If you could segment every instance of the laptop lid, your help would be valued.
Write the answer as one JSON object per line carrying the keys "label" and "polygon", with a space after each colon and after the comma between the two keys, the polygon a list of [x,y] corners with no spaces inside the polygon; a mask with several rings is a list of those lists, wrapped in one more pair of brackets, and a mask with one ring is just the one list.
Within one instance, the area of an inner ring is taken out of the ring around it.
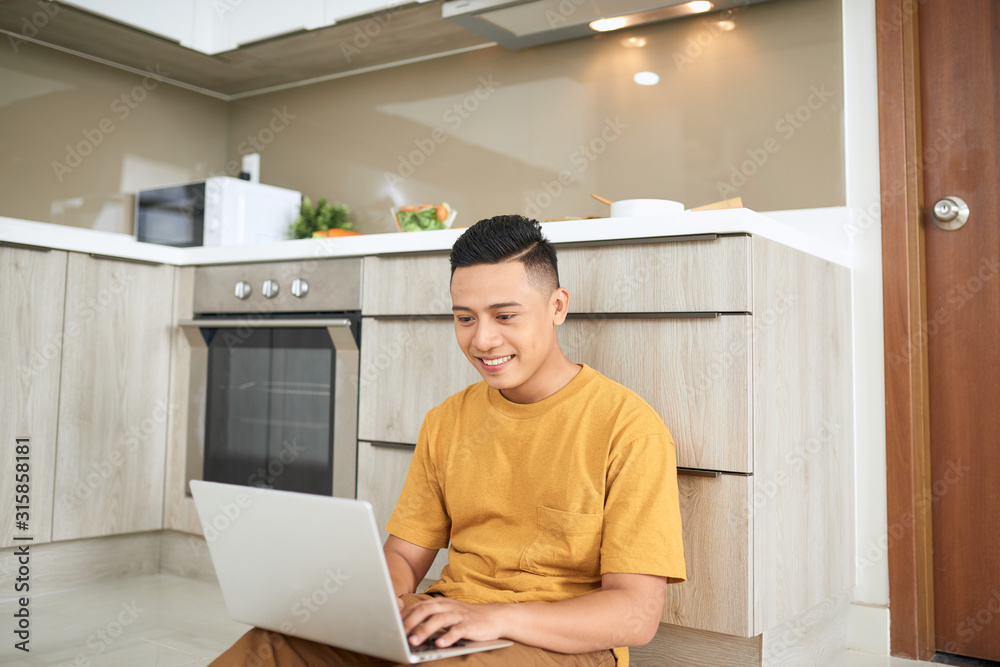
{"label": "laptop lid", "polygon": [[437,649],[431,654],[411,654],[403,629],[372,509],[365,501],[194,480],[190,485],[227,609],[236,621],[397,662],[418,662],[510,645],[508,641],[467,643],[461,648]]}

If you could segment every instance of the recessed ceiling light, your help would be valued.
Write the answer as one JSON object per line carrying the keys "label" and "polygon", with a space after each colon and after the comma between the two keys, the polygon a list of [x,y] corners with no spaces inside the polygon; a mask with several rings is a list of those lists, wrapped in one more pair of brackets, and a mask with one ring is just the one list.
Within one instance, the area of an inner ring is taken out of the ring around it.
{"label": "recessed ceiling light", "polygon": [[625,39],[621,40],[621,44],[627,48],[640,48],[646,46],[647,42],[646,38],[642,37],[630,37]]}
{"label": "recessed ceiling light", "polygon": [[615,17],[611,18],[605,18],[592,21],[589,25],[593,30],[601,32],[617,30],[623,27],[627,24],[625,17]]}
{"label": "recessed ceiling light", "polygon": [[699,13],[711,11],[714,7],[713,3],[707,0],[694,0],[686,4],[693,12],[697,12]]}
{"label": "recessed ceiling light", "polygon": [[645,86],[650,86],[655,85],[660,81],[660,77],[656,73],[648,71],[643,71],[635,74],[633,78],[635,83]]}

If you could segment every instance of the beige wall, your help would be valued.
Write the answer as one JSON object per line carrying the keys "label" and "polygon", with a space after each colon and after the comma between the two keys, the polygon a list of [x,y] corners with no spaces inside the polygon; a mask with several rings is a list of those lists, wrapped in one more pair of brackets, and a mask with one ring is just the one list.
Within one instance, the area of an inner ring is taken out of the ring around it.
{"label": "beige wall", "polygon": [[[345,202],[354,208],[362,232],[391,231],[390,205],[448,200],[457,210],[459,227],[501,212],[525,212],[541,217],[607,215],[607,207],[589,198],[592,191],[613,199],[663,196],[695,206],[740,194],[751,209],[766,210],[844,205],[842,46],[840,0],[780,0],[747,7],[738,16],[736,30],[719,33],[704,19],[695,18],[515,52],[497,47],[230,102],[229,155],[252,151],[246,139],[262,133],[262,181]],[[643,69],[658,72],[662,81],[652,88],[635,85],[632,74]],[[646,37],[645,48],[625,48],[620,41],[627,36]],[[266,131],[277,111],[286,116],[280,133]]]}
{"label": "beige wall", "polygon": [[123,195],[139,188],[202,177],[224,168],[227,112],[226,102],[23,41],[15,49],[4,38],[0,54],[0,215],[9,217],[132,233],[132,197]]}
{"label": "beige wall", "polygon": [[[458,226],[501,212],[523,212],[542,218],[607,214],[607,208],[588,197],[592,191],[613,199],[660,196],[696,205],[740,195],[749,208],[766,210],[844,205],[843,92],[840,0],[775,0],[746,8],[736,16],[737,29],[722,33],[705,18],[692,18],[515,52],[497,47],[227,102],[163,84],[144,90],[142,77],[31,44],[0,50],[0,215],[119,231],[131,232],[131,198],[120,194],[222,172],[224,165],[244,152],[262,152],[262,181],[349,204],[363,232],[392,231],[389,206],[447,200],[459,211]],[[657,71],[662,81],[653,87],[636,86],[631,77],[640,70]],[[645,48],[626,48],[620,42],[630,36],[646,38]],[[146,98],[130,109],[120,98],[134,91]],[[77,163],[67,146],[91,151]]]}

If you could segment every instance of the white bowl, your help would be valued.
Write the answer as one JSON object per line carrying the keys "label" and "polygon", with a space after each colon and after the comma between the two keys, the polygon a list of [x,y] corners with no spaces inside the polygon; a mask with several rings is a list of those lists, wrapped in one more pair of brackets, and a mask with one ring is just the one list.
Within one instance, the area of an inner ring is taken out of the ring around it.
{"label": "white bowl", "polygon": [[630,199],[613,202],[610,207],[610,217],[653,216],[660,216],[684,212],[684,204],[675,201],[658,199]]}

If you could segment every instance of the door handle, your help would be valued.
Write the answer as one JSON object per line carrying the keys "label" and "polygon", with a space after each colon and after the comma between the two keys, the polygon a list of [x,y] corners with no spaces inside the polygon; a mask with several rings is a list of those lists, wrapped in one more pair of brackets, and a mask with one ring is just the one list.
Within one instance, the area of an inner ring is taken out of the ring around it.
{"label": "door handle", "polygon": [[934,223],[943,230],[948,231],[956,230],[964,225],[968,220],[970,211],[968,206],[961,198],[954,196],[950,196],[941,199],[934,205],[932,213]]}

